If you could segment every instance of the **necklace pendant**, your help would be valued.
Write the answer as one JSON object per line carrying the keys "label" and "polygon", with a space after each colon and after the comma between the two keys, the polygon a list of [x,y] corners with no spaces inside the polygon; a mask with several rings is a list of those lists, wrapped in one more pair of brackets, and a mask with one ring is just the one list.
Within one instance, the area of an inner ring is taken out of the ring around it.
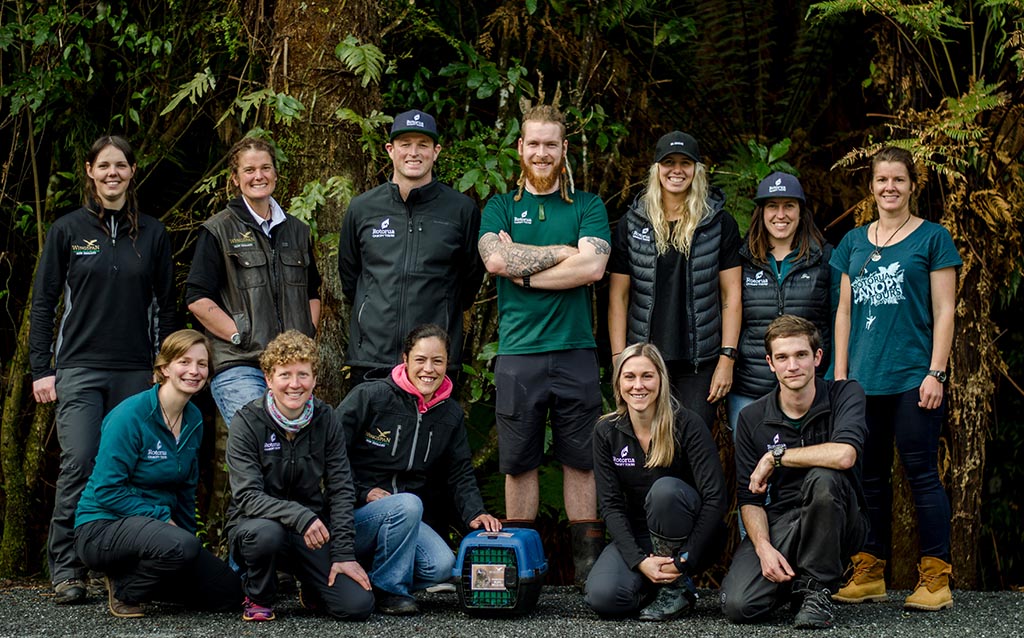
{"label": "necklace pendant", "polygon": [[881,256],[880,252],[876,249],[871,253],[870,257],[871,261],[876,262],[880,261],[881,257]]}

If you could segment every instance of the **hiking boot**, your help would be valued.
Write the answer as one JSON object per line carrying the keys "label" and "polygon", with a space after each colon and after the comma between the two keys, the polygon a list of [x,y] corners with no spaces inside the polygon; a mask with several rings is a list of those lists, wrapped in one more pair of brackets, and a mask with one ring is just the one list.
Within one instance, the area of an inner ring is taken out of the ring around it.
{"label": "hiking boot", "polygon": [[675,581],[669,584],[660,586],[658,593],[654,600],[641,611],[639,620],[644,621],[661,622],[684,617],[690,614],[696,606],[697,596],[696,589],[691,577],[684,573]]}
{"label": "hiking boot", "polygon": [[54,602],[57,604],[76,604],[85,601],[87,593],[86,586],[82,581],[76,578],[69,578],[54,585]]}
{"label": "hiking boot", "polygon": [[108,598],[108,609],[113,616],[120,618],[140,618],[145,616],[144,611],[139,605],[123,601],[115,597],[113,581],[108,577],[104,577]]}
{"label": "hiking boot", "polygon": [[834,624],[834,609],[831,594],[828,588],[813,579],[807,579],[806,581],[797,585],[794,589],[798,594],[802,594],[803,599],[799,609],[794,619],[793,626],[800,629],[831,628]]}
{"label": "hiking boot", "polygon": [[389,593],[389,592],[380,591],[376,597],[376,610],[383,614],[390,615],[415,615],[419,613],[419,609],[416,601],[414,597]]}
{"label": "hiking boot", "polygon": [[952,571],[950,564],[938,558],[932,557],[922,557],[918,567],[919,575],[919,580],[914,592],[905,599],[904,608],[908,609],[928,611],[936,611],[954,606],[948,580]]}
{"label": "hiking boot", "polygon": [[574,573],[574,584],[581,592],[584,588],[587,578],[594,564],[605,547],[605,526],[602,520],[584,520],[582,521],[570,522],[570,527]]}
{"label": "hiking boot", "polygon": [[[662,622],[685,616],[692,612],[696,604],[697,596],[696,589],[691,577],[685,571],[672,583],[661,585],[654,600],[641,611],[639,620],[644,621]],[[670,539],[651,533],[652,544],[655,556],[675,557],[680,551],[686,539]]]}
{"label": "hiking boot", "polygon": [[887,596],[884,575],[886,561],[878,558],[866,552],[859,552],[852,557],[852,574],[844,586],[832,597],[834,601],[846,604],[856,604],[865,602],[880,601],[886,600]]}
{"label": "hiking boot", "polygon": [[274,620],[276,617],[272,608],[263,606],[253,602],[250,598],[246,597],[243,604],[243,612],[242,619],[245,621],[253,621],[257,622],[270,621]]}

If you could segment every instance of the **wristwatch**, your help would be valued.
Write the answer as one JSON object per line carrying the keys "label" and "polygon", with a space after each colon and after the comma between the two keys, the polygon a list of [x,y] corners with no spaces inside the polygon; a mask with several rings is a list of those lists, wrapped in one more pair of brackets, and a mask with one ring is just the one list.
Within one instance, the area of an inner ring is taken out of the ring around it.
{"label": "wristwatch", "polygon": [[776,444],[772,449],[772,453],[774,465],[775,469],[776,468],[782,467],[782,459],[784,454],[786,450],[786,444]]}
{"label": "wristwatch", "polygon": [[241,341],[241,338],[240,333],[236,332],[232,334],[230,338],[230,342],[234,345],[240,345]]}
{"label": "wristwatch", "polygon": [[737,357],[736,349],[733,347],[720,347],[719,354],[735,361]]}
{"label": "wristwatch", "polygon": [[929,370],[927,374],[930,376],[934,377],[941,383],[946,383],[948,379],[948,376],[945,370]]}

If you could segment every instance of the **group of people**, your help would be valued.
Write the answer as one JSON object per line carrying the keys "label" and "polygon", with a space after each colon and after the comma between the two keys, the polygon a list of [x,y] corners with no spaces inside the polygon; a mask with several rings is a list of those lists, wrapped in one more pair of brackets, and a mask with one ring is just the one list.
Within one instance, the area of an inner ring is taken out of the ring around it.
{"label": "group of people", "polygon": [[[435,119],[417,109],[396,116],[386,148],[394,168],[389,181],[351,200],[339,236],[339,275],[351,312],[347,356],[353,387],[337,407],[315,398],[320,283],[308,226],[285,212],[273,196],[278,176],[273,145],[245,137],[229,151],[230,184],[237,196],[201,226],[184,296],[204,332],[177,330],[170,243],[161,222],[140,212],[134,189],[135,157],[122,137],[99,138],[86,158],[86,206],[57,220],[47,235],[32,302],[31,358],[36,401],[56,401],[61,463],[47,549],[56,602],[83,601],[90,568],[105,575],[109,609],[115,616],[139,617],[144,601],[170,600],[201,608],[242,608],[245,620],[272,620],[280,569],[295,575],[303,606],[348,619],[419,611],[413,592],[450,579],[454,560],[436,509],[451,507],[466,529],[534,526],[539,506],[539,474],[550,424],[553,456],[562,466],[576,582],[597,614],[663,620],[687,614],[697,601],[693,578],[721,555],[729,495],[711,428],[723,399],[735,442],[739,513],[744,535],[722,587],[722,610],[733,622],[754,622],[784,603],[795,602],[797,627],[831,626],[833,602],[883,600],[889,547],[890,473],[894,439],[912,487],[921,530],[921,580],[905,606],[932,610],[950,606],[949,505],[936,470],[959,259],[947,230],[914,214],[917,174],[909,152],[887,147],[873,158],[871,186],[879,218],[830,247],[818,229],[798,178],[775,172],[760,183],[749,233],[743,239],[721,191],[710,185],[696,138],[676,130],[657,139],[646,185],[611,232],[602,199],[573,185],[564,117],[554,106],[539,105],[524,112],[518,146],[522,172],[513,191],[491,197],[483,210],[432,175],[442,147]],[[463,349],[462,313],[473,303],[485,271],[497,280],[500,342],[494,370],[499,469],[505,476],[505,519],[486,513],[474,476],[462,409],[453,397]],[[207,384],[229,431],[226,458],[232,490],[226,530],[230,561],[211,555],[196,539],[195,493],[203,418],[189,400]],[[591,286],[610,272],[608,320],[616,411],[602,417]],[[847,560],[853,575],[840,588]]]}

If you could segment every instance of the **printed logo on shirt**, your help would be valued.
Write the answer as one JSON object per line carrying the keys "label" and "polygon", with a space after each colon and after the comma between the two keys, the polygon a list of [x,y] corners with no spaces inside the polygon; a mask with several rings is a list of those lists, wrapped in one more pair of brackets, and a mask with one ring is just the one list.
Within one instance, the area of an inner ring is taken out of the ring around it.
{"label": "printed logo on shirt", "polygon": [[99,240],[97,239],[82,239],[82,243],[72,244],[72,253],[78,256],[98,255],[100,251]]}
{"label": "printed logo on shirt", "polygon": [[264,452],[277,451],[281,450],[281,444],[277,438],[276,433],[271,433],[268,439],[264,445]]}
{"label": "printed logo on shirt", "polygon": [[616,466],[623,467],[634,467],[636,463],[634,458],[629,456],[628,444],[622,448],[617,457],[616,455],[612,457],[613,462]]}
{"label": "printed logo on shirt", "polygon": [[763,287],[769,285],[768,279],[765,275],[765,271],[760,270],[752,277],[745,277],[745,287]]}
{"label": "printed logo on shirt", "polygon": [[639,231],[633,230],[632,235],[633,239],[646,243],[650,243],[653,239],[650,233],[650,227],[646,227]]}
{"label": "printed logo on shirt", "polygon": [[168,455],[167,451],[163,447],[161,441],[157,440],[155,447],[147,450],[146,455],[147,460],[163,460],[167,459]]}
{"label": "printed logo on shirt", "polygon": [[228,239],[229,243],[232,248],[249,248],[255,246],[255,240],[252,231],[242,231],[235,237]]}
{"label": "printed logo on shirt", "polygon": [[513,218],[513,224],[532,224],[532,219],[528,217],[528,211],[524,210],[519,216]]}
{"label": "printed logo on shirt", "polygon": [[766,450],[772,450],[780,444],[780,437],[779,433],[776,433],[773,438],[771,443],[766,444]]}
{"label": "printed logo on shirt", "polygon": [[381,223],[380,228],[373,228],[370,235],[374,238],[396,238],[396,233],[394,229],[390,228],[390,218],[385,218]]}
{"label": "printed logo on shirt", "polygon": [[383,448],[389,446],[391,442],[390,436],[391,431],[384,431],[379,428],[376,428],[376,433],[366,432],[365,435],[365,440],[367,444],[377,447]]}
{"label": "printed logo on shirt", "polygon": [[856,278],[852,283],[853,303],[858,304],[866,304],[870,306],[887,305],[897,305],[906,298],[903,293],[902,286],[904,279],[904,271],[901,267],[900,262],[894,262],[888,266],[880,266],[876,272]]}

